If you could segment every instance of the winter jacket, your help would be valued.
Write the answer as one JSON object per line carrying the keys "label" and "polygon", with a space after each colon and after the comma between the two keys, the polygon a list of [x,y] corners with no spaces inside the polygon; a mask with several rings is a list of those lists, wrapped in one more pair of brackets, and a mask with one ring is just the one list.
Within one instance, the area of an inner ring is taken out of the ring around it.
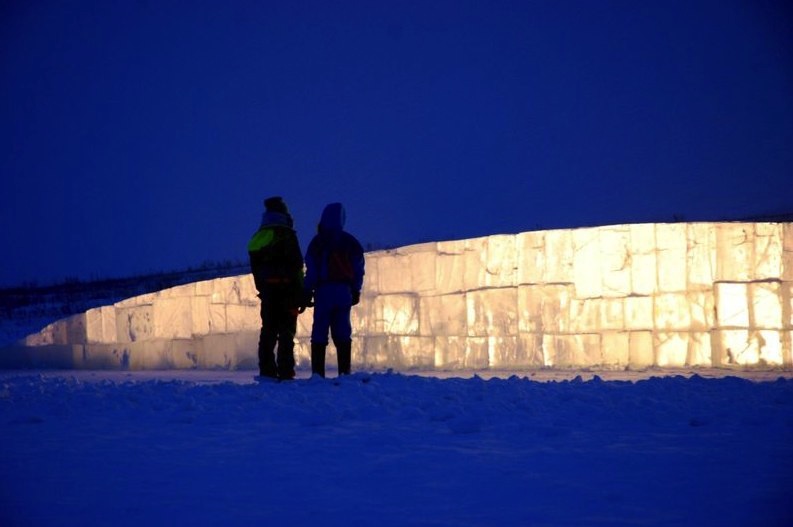
{"label": "winter jacket", "polygon": [[277,212],[265,212],[259,230],[253,235],[248,244],[248,251],[251,269],[256,287],[260,295],[277,288],[293,291],[298,300],[303,286],[303,260],[296,233],[292,227],[293,223],[290,215]]}
{"label": "winter jacket", "polygon": [[354,236],[343,230],[346,219],[346,214],[342,203],[332,203],[324,208],[318,228],[318,233],[311,241],[307,250],[305,259],[306,265],[304,288],[310,294],[325,283],[342,283],[347,284],[352,292],[359,293],[362,288],[365,269],[365,261],[362,246]]}

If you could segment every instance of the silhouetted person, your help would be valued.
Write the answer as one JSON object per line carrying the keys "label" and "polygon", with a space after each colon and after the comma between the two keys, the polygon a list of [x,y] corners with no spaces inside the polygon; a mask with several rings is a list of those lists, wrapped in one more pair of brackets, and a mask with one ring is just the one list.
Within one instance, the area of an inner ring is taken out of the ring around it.
{"label": "silhouetted person", "polygon": [[[261,303],[261,318],[262,324],[258,346],[259,376],[289,380],[295,377],[294,341],[298,312],[301,305],[303,290],[303,260],[292,218],[282,197],[271,197],[264,200],[265,209],[260,227],[250,240],[248,246],[251,269]],[[276,343],[278,344],[276,361],[274,350]]]}
{"label": "silhouetted person", "polygon": [[337,352],[339,375],[349,374],[351,370],[351,340],[352,330],[350,318],[351,307],[360,301],[365,265],[363,249],[357,239],[343,229],[346,217],[342,203],[331,203],[324,208],[318,227],[318,232],[310,242],[305,258],[306,268],[304,305],[314,299],[314,316],[311,337],[311,357],[312,373],[325,377],[325,358],[329,330]]}

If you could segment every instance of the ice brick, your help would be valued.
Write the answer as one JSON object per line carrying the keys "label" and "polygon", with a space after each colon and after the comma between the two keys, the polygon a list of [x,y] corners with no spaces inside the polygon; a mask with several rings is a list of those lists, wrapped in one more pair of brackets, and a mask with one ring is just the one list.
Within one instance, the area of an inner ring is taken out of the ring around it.
{"label": "ice brick", "polygon": [[785,350],[784,345],[785,339],[782,332],[774,330],[759,330],[729,329],[714,332],[714,338],[718,339],[718,348],[721,354],[720,363],[726,366],[746,366],[761,365],[780,366],[785,364]]}
{"label": "ice brick", "polygon": [[382,318],[382,325],[376,328],[376,332],[391,335],[418,335],[419,329],[418,296],[411,294],[390,294],[388,295],[380,295],[375,300],[375,305]]}
{"label": "ice brick", "polygon": [[543,354],[543,338],[542,334],[530,333],[521,333],[518,338],[518,354],[515,366],[518,367],[539,368],[545,365]]}
{"label": "ice brick", "polygon": [[599,329],[602,331],[617,330],[621,330],[625,329],[624,305],[624,300],[620,298],[604,298],[595,300],[600,308],[600,319],[601,325]]}
{"label": "ice brick", "polygon": [[685,367],[687,364],[689,340],[689,334],[685,332],[657,331],[654,334],[654,344],[656,355],[657,366],[664,367]]}
{"label": "ice brick", "polygon": [[753,336],[757,341],[759,349],[759,363],[764,365],[775,366],[782,366],[784,363],[784,339],[781,332],[776,330],[755,330]]}
{"label": "ice brick", "polygon": [[209,334],[224,333],[228,331],[228,326],[226,322],[226,305],[210,303],[208,306],[208,312]]}
{"label": "ice brick", "polygon": [[411,282],[409,291],[414,293],[425,294],[433,294],[436,290],[436,280],[437,244],[433,243],[427,243],[412,247],[408,257],[409,263]]}
{"label": "ice brick", "polygon": [[176,339],[172,341],[171,352],[171,359],[172,367],[178,369],[194,369],[198,367],[200,357],[204,354],[203,343],[203,339],[197,338],[195,339]]}
{"label": "ice brick", "polygon": [[411,336],[406,335],[398,337],[398,343],[405,362],[408,368],[426,369],[434,367],[435,349],[435,340],[433,337]]}
{"label": "ice brick", "polygon": [[545,242],[545,256],[544,283],[549,284],[561,284],[574,283],[574,257],[573,238],[571,230],[551,230],[546,231]]}
{"label": "ice brick", "polygon": [[229,304],[225,306],[226,308],[226,332],[233,333],[248,330],[260,330],[261,326],[260,310],[259,306],[249,305]]}
{"label": "ice brick", "polygon": [[658,290],[658,279],[657,256],[655,252],[648,254],[633,254],[631,257],[630,267],[631,279],[631,292],[635,295],[650,295],[655,294]]}
{"label": "ice brick", "polygon": [[195,295],[200,296],[211,297],[214,290],[214,280],[204,280],[195,283]]}
{"label": "ice brick", "polygon": [[129,351],[125,349],[123,345],[118,344],[98,343],[88,343],[79,350],[75,350],[74,359],[74,368],[98,370],[107,369],[129,369]]}
{"label": "ice brick", "polygon": [[748,287],[747,283],[736,283],[725,282],[715,284],[716,312],[716,326],[721,328],[730,327],[749,328],[749,322]]}
{"label": "ice brick", "polygon": [[518,287],[518,328],[519,332],[525,332],[542,333],[543,329],[542,318],[542,294],[543,286],[539,285],[522,285]]}
{"label": "ice brick", "polygon": [[629,366],[633,369],[643,369],[655,365],[655,355],[653,333],[650,331],[631,331],[629,334]]}
{"label": "ice brick", "polygon": [[374,295],[379,294],[379,263],[380,255],[385,251],[378,251],[374,253],[367,253],[365,256],[365,271],[363,280],[362,291],[369,295]]}
{"label": "ice brick", "polygon": [[160,299],[183,298],[190,298],[196,295],[195,294],[196,289],[194,283],[190,283],[167,288],[162,290],[157,293],[157,298]]}
{"label": "ice brick", "polygon": [[465,343],[467,339],[459,336],[438,336],[434,338],[434,363],[436,368],[445,369],[457,369],[464,368],[466,348]]}
{"label": "ice brick", "polygon": [[518,335],[517,291],[514,287],[477,290],[468,292],[466,296],[468,336],[489,336],[494,335],[499,336]]}
{"label": "ice brick", "polygon": [[628,332],[616,331],[607,331],[602,333],[601,345],[603,366],[615,368],[624,368],[629,364],[630,358],[630,335]]}
{"label": "ice brick", "polygon": [[688,299],[686,293],[667,293],[656,295],[654,302],[654,326],[656,330],[665,331],[684,331],[689,329],[691,325],[691,314]]}
{"label": "ice brick", "polygon": [[390,367],[397,368],[403,365],[398,360],[399,356],[392,352],[394,347],[388,344],[393,338],[383,335],[367,336],[362,338],[363,344],[361,355],[361,367],[374,368]]}
{"label": "ice brick", "polygon": [[487,287],[514,287],[517,283],[518,254],[515,235],[495,235],[487,238],[487,248],[485,266],[485,274],[482,286]]}
{"label": "ice brick", "polygon": [[191,305],[191,327],[193,336],[198,336],[205,335],[210,333],[210,319],[209,310],[210,302],[208,296],[196,296],[192,298]]}
{"label": "ice brick", "polygon": [[145,341],[135,341],[125,344],[121,353],[128,354],[126,359],[129,370],[163,370],[171,368],[170,355],[171,341],[164,339],[153,339]]}
{"label": "ice brick", "polygon": [[153,307],[150,305],[140,305],[135,307],[123,308],[115,307],[116,314],[117,342],[124,343],[135,342],[141,340],[148,340],[154,338],[154,324]]}
{"label": "ice brick", "polygon": [[688,225],[687,235],[688,239],[687,258],[687,276],[688,290],[710,289],[715,280],[716,270],[716,234],[714,225],[709,223],[694,223]]}
{"label": "ice brick", "polygon": [[681,292],[686,290],[687,235],[686,224],[658,224],[656,228],[657,252],[657,263],[658,288],[661,293]]}
{"label": "ice brick", "polygon": [[382,295],[386,294],[403,293],[411,292],[412,288],[411,281],[411,276],[410,257],[398,250],[388,252],[387,257],[380,257],[377,261],[377,292]]}
{"label": "ice brick", "polygon": [[687,301],[690,307],[690,329],[694,331],[708,331],[715,326],[715,303],[714,294],[712,290],[706,291],[691,291],[686,294]]}
{"label": "ice brick", "polygon": [[467,312],[466,295],[461,293],[437,296],[423,297],[419,299],[421,320],[420,322],[421,334],[427,336],[437,336],[441,335],[456,336],[463,336],[468,334],[467,323]]}
{"label": "ice brick", "polygon": [[710,367],[713,365],[711,340],[711,335],[710,331],[702,331],[698,332],[693,332],[689,334],[689,349],[687,363],[688,366],[703,367]]}
{"label": "ice brick", "polygon": [[404,369],[429,367],[434,363],[435,355],[435,340],[431,337],[397,336],[372,336],[364,337],[361,352],[361,364],[367,367],[376,368],[400,368]]}
{"label": "ice brick", "polygon": [[258,365],[257,349],[258,345],[258,331],[240,331],[235,333],[207,335],[201,338],[202,342],[203,352],[198,358],[198,366],[203,369],[256,369]]}
{"label": "ice brick", "polygon": [[759,357],[759,349],[751,342],[749,329],[729,329],[716,331],[712,335],[719,340],[717,348],[720,352],[719,364],[727,366],[731,366],[757,364]]}
{"label": "ice brick", "polygon": [[577,334],[573,335],[543,335],[543,349],[546,366],[565,368],[602,365],[601,340],[601,334]]}
{"label": "ice brick", "polygon": [[624,317],[625,329],[630,330],[652,330],[654,326],[654,306],[653,297],[647,296],[631,296],[624,299]]}
{"label": "ice brick", "polygon": [[783,267],[782,274],[782,279],[786,281],[793,281],[793,223],[786,223],[782,225],[783,233],[783,243],[782,266]]}
{"label": "ice brick", "polygon": [[754,224],[740,223],[721,223],[715,225],[717,249],[716,281],[750,281],[753,277],[752,269],[754,244],[753,240],[754,234]]}
{"label": "ice brick", "polygon": [[780,284],[780,291],[782,306],[782,317],[784,328],[789,329],[793,329],[793,282],[786,281]]}
{"label": "ice brick", "polygon": [[517,259],[517,284],[538,284],[543,282],[544,278],[544,271],[546,258],[545,253],[545,231],[539,231],[537,232],[527,232],[516,235]]}
{"label": "ice brick", "polygon": [[465,250],[463,241],[456,242],[444,242],[438,243],[438,258],[436,262],[436,285],[438,294],[445,294],[465,291],[465,259],[462,257]]}
{"label": "ice brick", "polygon": [[573,298],[569,300],[569,322],[568,331],[574,333],[582,333],[600,331],[602,326],[601,321],[601,299],[593,298],[577,299],[579,298]]}
{"label": "ice brick", "polygon": [[467,369],[484,369],[488,368],[489,362],[489,342],[487,337],[468,337],[465,342],[465,354],[462,366]]}
{"label": "ice brick", "polygon": [[573,247],[573,273],[576,298],[596,298],[603,295],[603,273],[601,267],[605,263],[599,242],[599,229],[591,228],[589,229],[579,229],[572,231]]}
{"label": "ice brick", "polygon": [[149,293],[125,299],[114,304],[114,307],[119,308],[127,308],[140,306],[147,305],[151,305],[155,298],[159,297],[158,293]]}
{"label": "ice brick", "polygon": [[573,285],[552,284],[554,285],[536,286],[527,285],[518,287],[518,331],[523,332],[542,333],[546,332],[559,333],[568,331],[570,324],[569,314]]}
{"label": "ice brick", "polygon": [[190,338],[193,333],[192,322],[193,324],[192,301],[191,297],[162,297],[157,299],[153,304],[152,313],[153,311],[154,338],[174,339],[177,338]]}
{"label": "ice brick", "polygon": [[255,286],[252,275],[248,274],[234,277],[227,277],[214,280],[214,288],[212,296],[212,302],[239,305],[251,305],[258,304],[257,292]]}
{"label": "ice brick", "polygon": [[86,322],[86,341],[89,343],[112,343],[116,341],[117,334],[116,325],[116,314],[114,306],[105,306],[88,310],[85,314]]}
{"label": "ice brick", "polygon": [[752,328],[763,329],[781,329],[783,326],[783,306],[781,290],[781,283],[774,281],[767,282],[755,282],[748,284],[751,307],[750,320]]}
{"label": "ice brick", "polygon": [[469,239],[464,241],[464,253],[458,257],[463,259],[463,270],[464,274],[463,289],[467,291],[484,287],[487,276],[487,253],[488,237],[481,237],[479,238]]}
{"label": "ice brick", "polygon": [[784,253],[783,248],[784,244],[782,224],[776,223],[755,223],[753,275],[754,280],[779,279],[783,276],[783,257]]}
{"label": "ice brick", "polygon": [[509,368],[515,365],[521,364],[522,359],[517,337],[513,336],[488,336],[488,367],[497,369],[502,368]]}
{"label": "ice brick", "polygon": [[601,230],[599,234],[599,240],[602,280],[602,297],[625,297],[632,293],[631,272],[630,229],[626,226],[612,226]]}
{"label": "ice brick", "polygon": [[655,224],[649,223],[645,224],[633,224],[629,225],[630,237],[630,245],[632,254],[637,255],[645,255],[654,254],[656,250],[656,239]]}

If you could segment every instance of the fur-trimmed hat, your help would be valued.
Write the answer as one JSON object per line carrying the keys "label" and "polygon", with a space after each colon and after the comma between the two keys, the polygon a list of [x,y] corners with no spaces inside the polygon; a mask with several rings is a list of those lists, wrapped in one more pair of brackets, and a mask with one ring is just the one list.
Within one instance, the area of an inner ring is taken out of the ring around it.
{"label": "fur-trimmed hat", "polygon": [[276,212],[286,214],[288,214],[288,210],[286,205],[281,196],[275,196],[264,199],[264,205],[266,210],[272,212]]}

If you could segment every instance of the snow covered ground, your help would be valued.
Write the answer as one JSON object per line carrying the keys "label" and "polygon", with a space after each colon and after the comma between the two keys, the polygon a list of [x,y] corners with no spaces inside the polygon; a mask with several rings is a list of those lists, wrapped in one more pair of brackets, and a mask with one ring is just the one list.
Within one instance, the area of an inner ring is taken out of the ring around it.
{"label": "snow covered ground", "polygon": [[541,372],[531,377],[445,377],[391,373],[357,373],[342,380],[301,378],[291,383],[255,383],[250,372],[193,372],[0,372],[0,525],[378,525],[584,526],[589,525],[793,525],[793,380],[766,373],[746,378],[616,373],[605,375]]}
{"label": "snow covered ground", "polygon": [[[111,525],[202,525],[553,526],[793,525],[793,372],[667,371],[626,372],[558,371],[463,373],[357,373],[345,379],[308,379],[305,370],[294,383],[255,383],[251,372],[209,371],[125,372],[113,371],[0,371],[0,526]],[[47,320],[30,315],[2,319],[0,335],[6,343],[40,329]]]}

